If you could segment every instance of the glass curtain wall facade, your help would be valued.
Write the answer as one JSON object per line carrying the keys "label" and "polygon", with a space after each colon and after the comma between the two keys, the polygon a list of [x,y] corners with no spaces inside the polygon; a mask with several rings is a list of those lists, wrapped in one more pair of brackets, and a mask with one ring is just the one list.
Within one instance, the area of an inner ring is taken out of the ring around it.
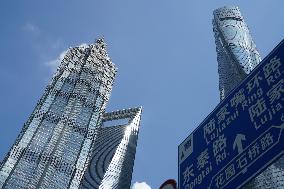
{"label": "glass curtain wall facade", "polygon": [[258,52],[249,32],[248,28],[238,8],[239,7],[225,7],[214,10],[213,29],[215,40],[217,56],[218,66],[219,80],[220,100],[224,99],[229,93],[232,89],[236,87],[258,64],[261,60],[260,54]]}
{"label": "glass curtain wall facade", "polygon": [[[93,154],[88,168],[85,174],[84,179],[79,189],[108,189],[113,188],[122,189],[126,189],[130,188],[131,181],[137,143],[141,114],[141,108],[130,108],[132,109],[121,110],[109,113],[105,113],[103,117],[103,125],[100,129],[98,137],[93,148]],[[120,120],[121,119],[127,119],[127,124],[121,124],[108,127],[104,126],[104,122]]]}
{"label": "glass curtain wall facade", "polygon": [[[260,55],[253,41],[248,28],[238,7],[225,7],[214,10],[213,14],[213,28],[216,46],[218,66],[219,80],[220,100],[224,99],[230,92],[234,88],[260,63],[261,59]],[[279,161],[269,167],[262,173],[245,186],[245,188],[264,189],[279,189],[284,187],[284,158],[280,158]]]}
{"label": "glass curtain wall facade", "polygon": [[35,189],[41,188],[42,189],[51,188],[57,189],[78,188],[80,184],[92,153],[92,148],[101,124],[107,101],[108,101],[116,72],[116,68],[110,59],[106,51],[106,45],[102,39],[98,39],[95,44],[77,47],[69,49],[52,79],[45,91],[12,147],[6,156],[0,167],[0,188],[11,189],[20,189],[24,188]]}

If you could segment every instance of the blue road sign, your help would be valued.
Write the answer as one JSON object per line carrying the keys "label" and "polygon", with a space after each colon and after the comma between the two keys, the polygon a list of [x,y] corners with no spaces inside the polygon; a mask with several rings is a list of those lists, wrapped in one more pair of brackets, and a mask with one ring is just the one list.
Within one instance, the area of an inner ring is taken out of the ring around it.
{"label": "blue road sign", "polygon": [[230,93],[214,110],[179,146],[179,189],[191,189],[198,188],[206,189],[239,188],[262,171],[268,166],[279,158],[284,152],[284,95],[284,79],[283,75],[284,69],[284,39],[254,70],[243,82]]}

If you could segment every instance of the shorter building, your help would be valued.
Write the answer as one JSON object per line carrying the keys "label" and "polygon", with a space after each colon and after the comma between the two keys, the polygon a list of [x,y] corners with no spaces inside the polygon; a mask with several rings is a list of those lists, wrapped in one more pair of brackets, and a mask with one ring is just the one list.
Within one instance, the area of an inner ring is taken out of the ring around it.
{"label": "shorter building", "polygon": [[[98,133],[98,137],[94,144],[93,149],[93,154],[90,160],[89,165],[85,173],[84,178],[81,184],[80,189],[99,189],[122,188],[130,188],[136,149],[137,143],[140,120],[142,109],[140,108],[132,108],[130,109],[121,110],[103,114],[103,118],[102,125]],[[123,121],[124,119],[128,122],[112,126],[106,126],[107,122],[113,123],[111,122]]]}

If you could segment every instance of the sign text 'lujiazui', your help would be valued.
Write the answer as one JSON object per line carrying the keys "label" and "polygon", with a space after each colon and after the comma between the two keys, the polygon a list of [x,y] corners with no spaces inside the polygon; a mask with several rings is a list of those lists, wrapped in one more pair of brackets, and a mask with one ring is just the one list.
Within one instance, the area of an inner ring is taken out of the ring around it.
{"label": "sign text 'lujiazui'", "polygon": [[199,127],[184,140],[179,146],[179,189],[191,189],[202,188],[206,189],[239,188],[249,181],[281,156],[284,152],[284,104],[283,100],[284,86],[284,39],[254,70],[245,80],[228,95],[202,123]]}

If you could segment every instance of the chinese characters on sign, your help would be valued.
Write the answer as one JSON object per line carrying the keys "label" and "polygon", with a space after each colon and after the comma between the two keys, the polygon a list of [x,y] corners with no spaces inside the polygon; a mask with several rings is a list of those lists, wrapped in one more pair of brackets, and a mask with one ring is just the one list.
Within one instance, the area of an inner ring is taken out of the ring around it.
{"label": "chinese characters on sign", "polygon": [[[179,147],[179,156],[183,155],[179,160],[179,189],[209,188],[237,188],[243,185],[280,156],[284,151],[283,146],[280,142],[284,137],[281,130],[284,129],[284,117],[283,104],[284,80],[283,76],[284,66],[284,41],[254,70],[226,99],[224,99],[215,109],[202,123]],[[190,153],[185,152],[190,148]]]}

